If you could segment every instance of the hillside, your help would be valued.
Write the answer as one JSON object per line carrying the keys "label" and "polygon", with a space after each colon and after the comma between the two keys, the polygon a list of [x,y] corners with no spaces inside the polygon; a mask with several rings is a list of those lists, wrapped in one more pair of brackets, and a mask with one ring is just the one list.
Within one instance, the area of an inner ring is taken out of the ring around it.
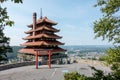
{"label": "hillside", "polygon": [[[111,46],[97,45],[82,45],[80,46],[60,46],[65,49],[69,52],[72,52],[73,53],[77,51],[77,50],[81,52],[80,53],[94,52],[100,53],[101,52],[106,52],[104,51],[110,47],[113,47]],[[13,50],[13,52],[11,53],[6,54],[8,55],[8,59],[12,59],[17,58],[17,57],[18,52],[16,52],[22,48],[24,47],[18,46],[12,46]]]}
{"label": "hillside", "polygon": [[17,58],[18,50],[19,50],[24,47],[18,46],[12,46],[13,52],[11,53],[7,53],[8,59],[13,59]]}

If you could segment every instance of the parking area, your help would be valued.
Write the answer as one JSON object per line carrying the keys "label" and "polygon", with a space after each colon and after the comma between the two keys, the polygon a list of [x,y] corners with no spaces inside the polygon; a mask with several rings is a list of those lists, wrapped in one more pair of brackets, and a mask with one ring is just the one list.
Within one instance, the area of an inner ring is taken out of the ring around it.
{"label": "parking area", "polygon": [[[10,69],[6,70],[0,71],[0,80],[64,80],[64,74],[68,72],[78,71],[80,74],[84,74],[88,76],[91,76],[93,71],[91,70],[88,64],[82,63],[76,63],[72,64],[58,65],[52,65],[52,68],[50,69],[49,70],[47,65],[42,65],[38,67],[40,68],[36,69],[34,64],[34,66],[27,66],[15,68]],[[104,66],[105,67],[98,65],[99,66],[95,65],[94,65],[97,69],[101,69],[102,70],[106,73],[110,71],[110,69],[109,68]]]}

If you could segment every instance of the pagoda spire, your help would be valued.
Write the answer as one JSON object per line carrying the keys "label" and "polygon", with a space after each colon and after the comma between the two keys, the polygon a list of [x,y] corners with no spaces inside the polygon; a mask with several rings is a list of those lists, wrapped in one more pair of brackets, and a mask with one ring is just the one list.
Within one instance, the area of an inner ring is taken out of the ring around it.
{"label": "pagoda spire", "polygon": [[40,10],[40,19],[42,19],[42,7]]}
{"label": "pagoda spire", "polygon": [[[34,33],[33,31],[32,35],[35,36],[35,31],[34,31],[36,27],[36,17],[37,15],[35,11],[33,14],[33,29]],[[33,38],[33,43],[35,41]]]}

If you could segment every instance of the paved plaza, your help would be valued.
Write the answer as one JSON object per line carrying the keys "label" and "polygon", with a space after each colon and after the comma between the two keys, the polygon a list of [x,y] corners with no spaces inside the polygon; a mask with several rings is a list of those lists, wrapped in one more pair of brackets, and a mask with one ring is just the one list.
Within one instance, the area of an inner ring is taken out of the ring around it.
{"label": "paved plaza", "polygon": [[[6,70],[0,71],[0,80],[64,80],[64,74],[68,72],[78,71],[80,74],[84,74],[88,76],[91,76],[92,72],[93,72],[90,68],[88,64],[82,63],[76,63],[72,64],[58,65],[52,65],[52,68],[50,69],[49,70],[47,65],[45,65],[39,66],[39,69],[35,69],[35,65],[31,66],[27,66],[15,68],[10,69]],[[95,67],[102,70],[106,73],[110,71],[111,70],[107,67],[105,67],[98,65],[94,65]]]}

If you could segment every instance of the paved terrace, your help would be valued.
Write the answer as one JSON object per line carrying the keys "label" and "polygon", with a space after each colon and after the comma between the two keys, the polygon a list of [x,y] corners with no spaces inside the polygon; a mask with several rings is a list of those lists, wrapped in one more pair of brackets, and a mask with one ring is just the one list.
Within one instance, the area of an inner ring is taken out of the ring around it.
{"label": "paved terrace", "polygon": [[[79,73],[84,74],[88,76],[92,76],[91,75],[93,71],[92,71],[87,63],[76,63],[72,64],[58,65],[52,65],[52,68],[50,69],[49,70],[47,65],[45,65],[39,66],[39,69],[35,69],[35,65],[31,66],[27,66],[15,68],[10,69],[6,70],[0,71],[0,80],[64,80],[64,76],[63,75],[68,72],[78,71]],[[105,73],[110,72],[110,69],[109,68],[104,66],[104,67],[100,65],[94,65],[95,67],[104,71]]]}

